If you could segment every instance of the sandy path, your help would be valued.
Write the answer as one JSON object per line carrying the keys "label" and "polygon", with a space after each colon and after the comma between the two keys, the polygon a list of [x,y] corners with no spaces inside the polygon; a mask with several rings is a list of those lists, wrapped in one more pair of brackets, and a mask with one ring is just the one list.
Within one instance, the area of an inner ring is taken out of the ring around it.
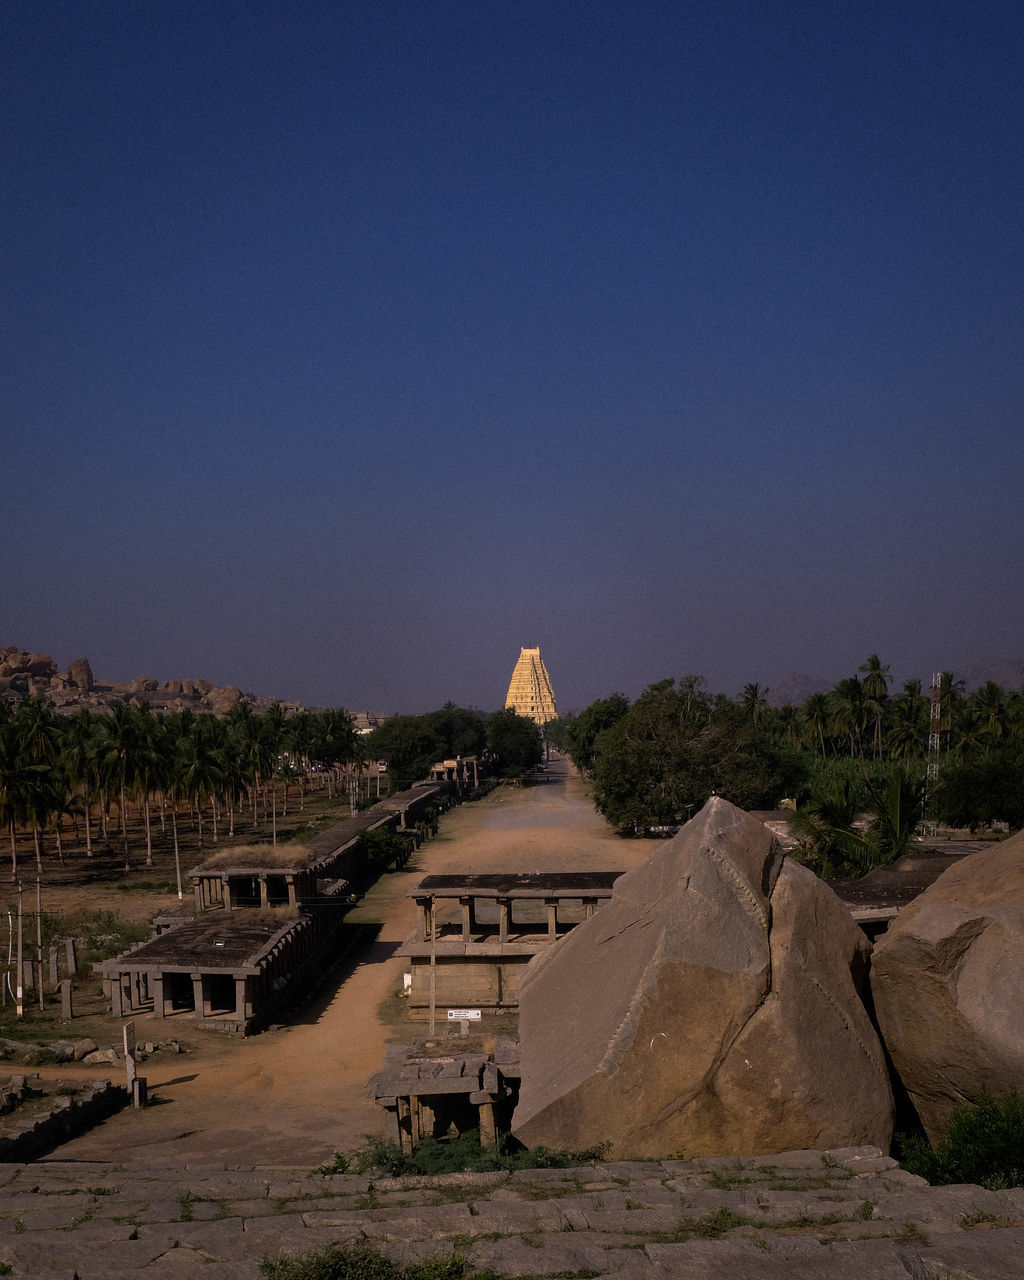
{"label": "sandy path", "polygon": [[[53,1153],[52,1158],[154,1164],[308,1164],[328,1159],[334,1151],[358,1146],[365,1133],[383,1131],[382,1114],[365,1095],[365,1082],[382,1064],[386,1042],[395,1034],[378,1019],[379,1005],[401,987],[403,962],[394,952],[415,929],[415,906],[406,896],[423,874],[461,872],[628,869],[652,852],[649,842],[618,840],[594,811],[585,786],[562,761],[552,761],[547,784],[521,789],[501,788],[478,803],[463,806],[442,818],[440,837],[424,845],[405,871],[384,876],[348,918],[380,927],[376,943],[325,985],[325,989],[289,1026],[243,1041],[198,1031],[185,1020],[135,1019],[139,1042],[178,1035],[195,1050],[183,1056],[157,1055],[140,1068],[160,1103],[141,1112],[126,1111]],[[409,1040],[425,1028],[413,1023],[397,1037]]]}

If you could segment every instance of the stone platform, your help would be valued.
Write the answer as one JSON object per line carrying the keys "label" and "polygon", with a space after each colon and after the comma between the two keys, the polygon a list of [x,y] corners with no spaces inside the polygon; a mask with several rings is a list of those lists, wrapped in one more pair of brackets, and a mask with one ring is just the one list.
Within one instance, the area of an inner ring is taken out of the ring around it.
{"label": "stone platform", "polygon": [[333,1242],[367,1239],[398,1260],[458,1252],[467,1260],[466,1276],[489,1268],[501,1277],[648,1277],[669,1280],[766,1280],[1018,1280],[1024,1248],[1024,1189],[992,1192],[973,1186],[931,1188],[871,1147],[823,1152],[789,1152],[770,1157],[599,1164],[582,1168],[389,1179],[350,1175],[321,1176],[306,1169],[146,1168],[52,1161],[0,1166],[0,1258],[13,1276],[42,1280],[149,1280],[200,1275],[206,1280],[255,1280],[265,1254],[300,1253]]}

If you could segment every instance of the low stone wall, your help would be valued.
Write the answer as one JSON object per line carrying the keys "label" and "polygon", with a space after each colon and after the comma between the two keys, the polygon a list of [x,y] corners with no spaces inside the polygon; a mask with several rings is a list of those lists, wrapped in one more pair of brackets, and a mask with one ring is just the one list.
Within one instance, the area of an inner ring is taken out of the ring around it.
{"label": "low stone wall", "polygon": [[1018,1280],[1024,1240],[1024,1189],[994,1192],[971,1186],[931,1188],[874,1148],[800,1151],[753,1159],[731,1158],[605,1164],[580,1168],[387,1179],[349,1175],[322,1177],[306,1169],[151,1168],[53,1162],[0,1167],[0,1259],[15,1277],[62,1280],[160,1280],[169,1276],[202,1276],[204,1280],[257,1280],[262,1257],[299,1254],[346,1241],[367,1241],[398,1261],[461,1254],[468,1275],[490,1268],[498,1277],[587,1277],[611,1280],[770,1280]]}
{"label": "low stone wall", "polygon": [[125,1105],[129,1099],[128,1090],[107,1080],[81,1082],[41,1081],[33,1079],[32,1083],[45,1088],[45,1098],[38,1099],[29,1111],[24,1103],[12,1110],[0,1120],[0,1162],[23,1162],[36,1159],[92,1127]]}

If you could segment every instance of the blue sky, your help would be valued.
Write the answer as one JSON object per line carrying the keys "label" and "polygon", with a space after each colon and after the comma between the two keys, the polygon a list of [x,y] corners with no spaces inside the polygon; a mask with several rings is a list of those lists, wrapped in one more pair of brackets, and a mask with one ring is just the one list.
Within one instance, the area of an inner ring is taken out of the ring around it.
{"label": "blue sky", "polygon": [[899,677],[1024,653],[1024,430],[1023,9],[1018,2],[673,2],[222,2],[151,4],[55,0],[7,8],[0,31],[3,340],[0,344],[0,641],[90,662],[105,677],[205,678],[311,704],[417,711],[452,701],[499,706],[520,645],[540,645],[561,705],[695,671],[726,693],[800,672],[834,681],[877,651]]}

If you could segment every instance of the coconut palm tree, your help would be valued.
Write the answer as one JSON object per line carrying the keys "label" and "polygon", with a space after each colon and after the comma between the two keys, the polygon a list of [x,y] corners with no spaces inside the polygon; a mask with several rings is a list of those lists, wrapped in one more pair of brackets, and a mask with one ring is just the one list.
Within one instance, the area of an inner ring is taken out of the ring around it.
{"label": "coconut palm tree", "polygon": [[829,695],[829,702],[833,732],[848,739],[851,757],[863,755],[862,736],[866,721],[863,689],[857,677],[850,677],[840,681]]}
{"label": "coconut palm tree", "polygon": [[759,683],[749,683],[744,686],[739,700],[746,714],[756,724],[768,706],[767,696],[768,690],[762,689]]}
{"label": "coconut palm tree", "polygon": [[890,678],[888,665],[883,665],[877,654],[871,654],[866,661],[857,669],[865,675],[861,685],[865,701],[865,710],[875,718],[873,742],[875,759],[880,755],[882,743],[882,723]]}
{"label": "coconut palm tree", "polygon": [[803,741],[809,746],[816,741],[823,759],[826,755],[825,735],[831,720],[831,708],[828,696],[823,693],[813,693],[807,698],[802,707],[803,726]]}

